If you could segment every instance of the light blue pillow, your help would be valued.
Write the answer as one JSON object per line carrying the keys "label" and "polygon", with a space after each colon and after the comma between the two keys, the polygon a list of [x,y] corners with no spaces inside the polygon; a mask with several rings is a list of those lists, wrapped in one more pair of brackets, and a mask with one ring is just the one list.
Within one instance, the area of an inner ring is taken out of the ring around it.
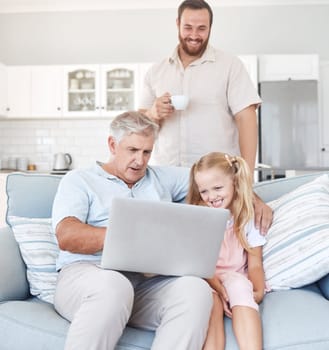
{"label": "light blue pillow", "polygon": [[13,231],[23,259],[27,267],[27,277],[29,284],[31,294],[49,303],[53,303],[54,294],[57,280],[56,261],[59,251],[58,245],[55,234],[53,233],[50,218],[29,218],[13,216],[9,216],[8,219]]}
{"label": "light blue pillow", "polygon": [[266,237],[267,241],[263,248],[263,261],[266,280],[268,285],[274,290],[297,288],[314,282],[325,276],[329,273],[329,179],[327,174],[319,177],[314,180],[299,187],[293,191],[284,195],[276,200],[268,203],[274,213],[272,226],[270,228]]}

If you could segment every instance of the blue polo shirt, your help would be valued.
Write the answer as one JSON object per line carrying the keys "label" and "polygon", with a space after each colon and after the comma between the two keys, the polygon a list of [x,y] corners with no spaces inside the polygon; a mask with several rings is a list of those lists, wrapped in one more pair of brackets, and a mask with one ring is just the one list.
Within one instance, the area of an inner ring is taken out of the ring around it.
{"label": "blue polo shirt", "polygon": [[[137,182],[131,189],[124,181],[104,171],[100,164],[96,163],[92,168],[81,170],[73,170],[67,173],[60,182],[53,206],[52,219],[54,231],[59,222],[66,217],[72,216],[78,218],[81,222],[100,227],[107,227],[112,200],[115,197],[136,198],[154,200],[161,200],[178,202],[183,201],[187,193],[189,174],[189,169],[181,167],[149,166],[144,177]],[[79,261],[89,261],[100,262],[101,251],[92,255],[80,254],[76,254],[61,250],[57,262],[57,270],[68,264]]]}

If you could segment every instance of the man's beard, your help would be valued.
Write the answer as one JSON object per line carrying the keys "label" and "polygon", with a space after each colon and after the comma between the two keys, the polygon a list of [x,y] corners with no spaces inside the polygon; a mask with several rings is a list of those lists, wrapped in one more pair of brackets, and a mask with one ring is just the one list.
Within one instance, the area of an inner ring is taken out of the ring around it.
{"label": "man's beard", "polygon": [[209,39],[209,35],[208,38],[204,41],[202,43],[202,39],[198,39],[198,42],[202,44],[201,45],[197,47],[195,47],[189,48],[188,43],[189,39],[183,39],[179,33],[179,40],[181,49],[188,55],[191,56],[197,57],[201,57],[207,47]]}

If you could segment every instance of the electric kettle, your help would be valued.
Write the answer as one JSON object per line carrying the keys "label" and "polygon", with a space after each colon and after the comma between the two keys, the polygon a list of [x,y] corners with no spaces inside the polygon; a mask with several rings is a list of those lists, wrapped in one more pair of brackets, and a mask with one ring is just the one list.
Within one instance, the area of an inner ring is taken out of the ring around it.
{"label": "electric kettle", "polygon": [[59,171],[60,170],[68,170],[70,165],[72,164],[72,158],[70,154],[68,153],[56,153],[54,156],[53,170]]}

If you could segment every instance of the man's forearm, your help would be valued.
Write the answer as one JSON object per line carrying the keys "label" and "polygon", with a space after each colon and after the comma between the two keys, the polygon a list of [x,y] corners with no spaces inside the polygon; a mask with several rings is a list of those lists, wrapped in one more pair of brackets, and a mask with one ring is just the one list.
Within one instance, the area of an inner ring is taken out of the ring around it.
{"label": "man's forearm", "polygon": [[97,227],[82,223],[81,221],[74,217],[68,217],[59,222],[56,228],[56,234],[60,249],[74,253],[87,254],[93,254],[103,249],[104,239],[105,239],[106,227]]}

